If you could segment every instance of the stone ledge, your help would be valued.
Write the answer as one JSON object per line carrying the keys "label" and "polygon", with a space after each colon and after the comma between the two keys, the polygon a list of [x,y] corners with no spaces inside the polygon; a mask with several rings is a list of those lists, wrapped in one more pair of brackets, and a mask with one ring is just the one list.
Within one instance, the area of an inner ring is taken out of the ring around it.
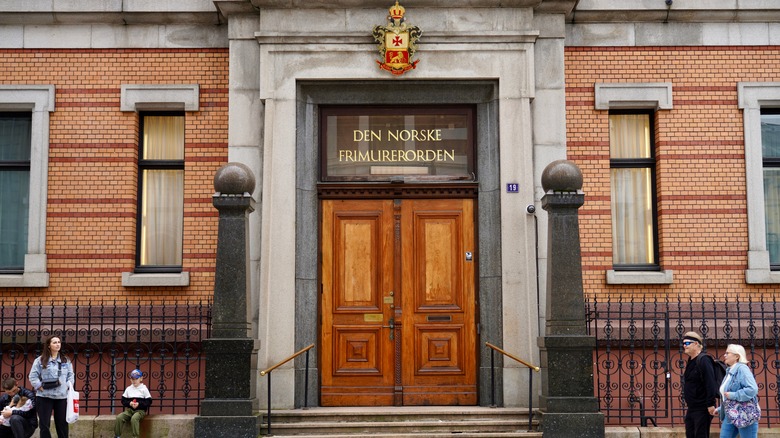
{"label": "stone ledge", "polygon": [[[194,421],[195,415],[175,415],[151,414],[144,419],[141,424],[141,433],[144,437],[167,438],[192,438],[194,434]],[[69,438],[113,438],[115,416],[111,415],[94,416],[88,415],[80,415],[79,421],[70,425]],[[128,437],[132,436],[129,423],[125,423],[122,437]],[[40,432],[38,428],[31,438],[40,438]],[[54,431],[53,422],[50,429]]]}

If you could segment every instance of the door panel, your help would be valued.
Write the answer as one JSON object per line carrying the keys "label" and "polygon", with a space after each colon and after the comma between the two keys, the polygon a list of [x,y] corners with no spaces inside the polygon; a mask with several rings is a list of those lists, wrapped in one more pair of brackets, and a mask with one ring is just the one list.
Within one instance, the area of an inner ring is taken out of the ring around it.
{"label": "door panel", "polygon": [[474,259],[466,260],[466,252],[474,254],[473,200],[468,199],[451,200],[322,200],[322,339],[321,355],[322,377],[321,404],[327,406],[387,405],[476,405],[476,338],[474,284]]}
{"label": "door panel", "polygon": [[404,405],[470,405],[477,403],[476,378],[476,348],[474,284],[474,259],[466,260],[466,253],[474,253],[473,200],[411,200],[403,203],[402,213],[403,319],[404,334],[402,354],[403,358]]}
{"label": "door panel", "polygon": [[384,295],[392,289],[392,255],[387,249],[391,248],[392,228],[392,204],[385,201],[323,201],[322,234],[322,344],[321,353],[322,375],[321,404],[328,406],[371,405],[391,405],[393,398],[394,359],[393,348],[394,344],[383,325],[392,317],[392,309],[383,304]]}

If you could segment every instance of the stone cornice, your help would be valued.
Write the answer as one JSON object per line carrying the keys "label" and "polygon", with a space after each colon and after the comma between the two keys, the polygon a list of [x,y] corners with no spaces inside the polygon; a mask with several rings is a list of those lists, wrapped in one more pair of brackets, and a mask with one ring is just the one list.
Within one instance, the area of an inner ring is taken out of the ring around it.
{"label": "stone cornice", "polygon": [[745,22],[780,22],[780,4],[772,8],[769,1],[739,2],[732,0],[711,0],[703,2],[677,1],[667,6],[666,2],[660,0],[652,2],[634,2],[622,0],[579,0],[571,11],[567,13],[566,19],[567,23],[581,24],[592,23],[647,22],[712,23]]}

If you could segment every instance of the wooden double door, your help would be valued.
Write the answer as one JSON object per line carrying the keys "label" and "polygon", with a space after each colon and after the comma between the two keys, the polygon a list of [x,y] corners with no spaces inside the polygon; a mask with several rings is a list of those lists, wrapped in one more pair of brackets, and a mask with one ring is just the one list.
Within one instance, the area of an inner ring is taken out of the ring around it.
{"label": "wooden double door", "polygon": [[323,200],[321,230],[321,405],[326,406],[475,405],[477,401],[477,362],[475,306],[475,276],[474,201],[470,199]]}

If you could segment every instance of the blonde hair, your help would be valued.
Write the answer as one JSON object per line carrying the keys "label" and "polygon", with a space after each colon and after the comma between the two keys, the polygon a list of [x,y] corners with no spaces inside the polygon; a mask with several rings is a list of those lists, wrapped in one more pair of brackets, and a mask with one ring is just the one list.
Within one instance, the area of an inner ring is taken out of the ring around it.
{"label": "blonde hair", "polygon": [[740,356],[738,360],[740,363],[746,364],[749,362],[746,356],[746,352],[743,346],[736,344],[729,344],[727,347],[726,352]]}

